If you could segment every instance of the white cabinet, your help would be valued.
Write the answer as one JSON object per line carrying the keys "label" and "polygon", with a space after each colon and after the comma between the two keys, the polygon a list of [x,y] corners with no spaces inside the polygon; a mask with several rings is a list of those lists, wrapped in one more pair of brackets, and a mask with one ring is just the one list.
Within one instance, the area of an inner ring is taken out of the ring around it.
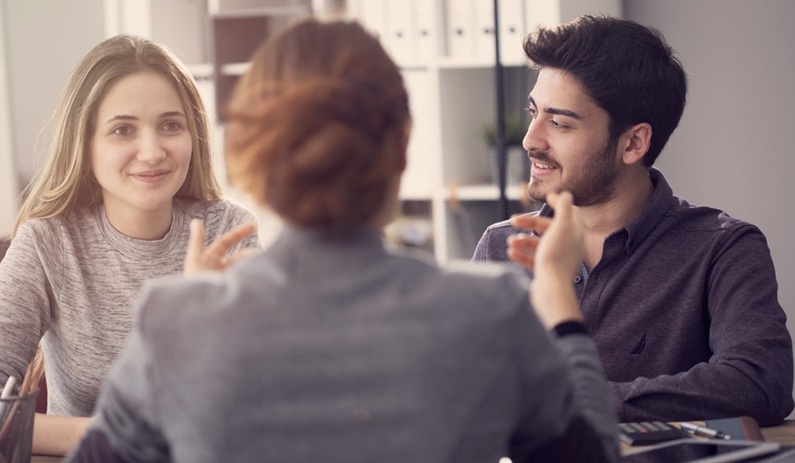
{"label": "white cabinet", "polygon": [[[501,220],[498,204],[500,193],[493,177],[492,155],[482,134],[484,124],[495,124],[497,107],[496,96],[494,0],[348,0],[348,16],[359,20],[380,37],[385,48],[401,67],[409,93],[414,122],[408,157],[408,165],[401,188],[405,217],[398,221],[399,226],[407,226],[407,236],[414,236],[411,227],[417,227],[417,214],[422,214],[432,225],[432,251],[439,262],[471,258],[478,239],[489,224]],[[500,36],[500,60],[502,64],[506,114],[520,114],[527,123],[523,108],[536,75],[526,68],[522,42],[526,34],[541,25],[553,26],[587,13],[621,16],[621,0],[497,0]],[[523,185],[510,185],[505,189],[509,201],[508,214],[535,209],[538,205],[527,202]]]}

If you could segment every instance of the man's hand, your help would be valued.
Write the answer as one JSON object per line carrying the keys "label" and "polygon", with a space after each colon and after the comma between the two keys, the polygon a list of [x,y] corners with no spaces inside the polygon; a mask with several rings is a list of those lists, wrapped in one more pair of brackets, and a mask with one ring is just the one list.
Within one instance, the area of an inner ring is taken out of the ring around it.
{"label": "man's hand", "polygon": [[551,193],[546,197],[547,204],[555,210],[554,218],[535,216],[519,216],[512,219],[512,225],[516,228],[532,230],[541,235],[520,234],[510,237],[508,243],[508,255],[510,259],[534,270],[534,278],[531,286],[530,297],[537,314],[547,328],[552,328],[560,323],[573,320],[578,321],[582,320],[572,282],[580,267],[584,253],[584,232],[570,193],[564,192],[559,194]]}
{"label": "man's hand", "polygon": [[184,264],[184,274],[189,275],[208,270],[222,270],[233,264],[242,258],[259,251],[253,248],[246,248],[229,257],[225,257],[228,251],[256,230],[256,225],[252,223],[239,226],[221,236],[208,246],[204,247],[205,232],[203,222],[195,218],[190,225],[190,235],[187,252]]}

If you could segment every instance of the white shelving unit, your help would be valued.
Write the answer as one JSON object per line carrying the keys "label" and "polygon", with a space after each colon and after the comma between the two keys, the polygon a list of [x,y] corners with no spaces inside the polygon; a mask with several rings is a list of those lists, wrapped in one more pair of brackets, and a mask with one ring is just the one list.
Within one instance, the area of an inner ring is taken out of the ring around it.
{"label": "white shelving unit", "polygon": [[[409,160],[402,186],[401,198],[415,210],[424,211],[433,225],[433,252],[439,262],[470,259],[478,239],[488,225],[504,218],[499,216],[500,193],[492,174],[491,156],[481,131],[483,125],[496,121],[495,45],[493,0],[348,0],[348,13],[378,35],[385,47],[401,67],[410,96],[414,127],[409,149]],[[621,16],[621,0],[498,0],[500,36],[500,59],[503,69],[506,114],[521,112],[535,77],[526,67],[522,44],[525,35],[539,26],[553,26],[587,13]],[[523,186],[512,185],[506,188],[510,214],[538,207],[528,203]],[[427,202],[429,207],[417,207],[417,202]]]}
{"label": "white shelving unit", "polygon": [[[471,258],[475,245],[486,226],[503,218],[498,216],[500,193],[492,176],[491,153],[482,134],[482,125],[496,122],[494,0],[231,0],[169,0],[167,8],[150,0],[106,0],[108,32],[135,32],[171,46],[196,74],[211,113],[217,115],[238,78],[248,68],[247,59],[265,37],[289,21],[331,4],[336,8],[344,2],[344,16],[358,20],[380,37],[386,49],[401,67],[409,93],[414,128],[408,151],[408,166],[402,182],[401,195],[409,224],[423,220],[433,230],[432,241],[423,245],[441,262]],[[621,16],[621,0],[498,0],[500,34],[500,60],[502,64],[506,115],[521,112],[535,76],[527,69],[521,43],[527,32],[542,26],[553,26],[587,13]],[[538,207],[527,203],[522,186],[508,186],[509,214]],[[274,235],[272,218],[263,218],[269,225],[260,227],[264,235]],[[220,149],[222,129],[216,138]]]}

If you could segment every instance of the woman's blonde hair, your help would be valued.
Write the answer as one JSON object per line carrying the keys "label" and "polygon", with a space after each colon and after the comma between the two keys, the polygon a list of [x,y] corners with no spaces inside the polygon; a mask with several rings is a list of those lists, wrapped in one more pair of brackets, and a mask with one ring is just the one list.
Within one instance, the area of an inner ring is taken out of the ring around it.
{"label": "woman's blonde hair", "polygon": [[146,39],[128,35],[119,35],[100,42],[81,60],[61,94],[49,124],[52,130],[52,137],[44,167],[26,191],[27,196],[20,209],[14,229],[14,235],[22,223],[31,218],[51,218],[79,207],[94,207],[102,202],[101,190],[90,168],[90,152],[98,108],[109,88],[121,78],[143,71],[154,71],[171,81],[177,90],[185,111],[192,140],[192,154],[186,180],[175,196],[207,200],[218,199],[221,195],[221,189],[216,179],[213,167],[211,131],[206,110],[191,74],[176,56],[165,47]]}
{"label": "woman's blonde hair", "polygon": [[352,226],[370,223],[382,213],[394,188],[396,173],[403,170],[410,117],[407,94],[400,71],[384,50],[376,38],[354,22],[325,22],[309,19],[292,25],[268,39],[255,54],[251,67],[238,83],[226,113],[229,121],[226,137],[227,170],[230,181],[293,224],[309,227],[329,227]]}

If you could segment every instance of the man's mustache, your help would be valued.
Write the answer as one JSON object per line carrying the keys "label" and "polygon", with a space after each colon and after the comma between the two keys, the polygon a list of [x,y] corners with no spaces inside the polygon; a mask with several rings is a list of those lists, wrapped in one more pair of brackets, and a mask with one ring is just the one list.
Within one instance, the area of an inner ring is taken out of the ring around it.
{"label": "man's mustache", "polygon": [[557,164],[545,151],[529,150],[528,153],[529,157],[534,159],[535,161],[554,166],[557,166]]}

